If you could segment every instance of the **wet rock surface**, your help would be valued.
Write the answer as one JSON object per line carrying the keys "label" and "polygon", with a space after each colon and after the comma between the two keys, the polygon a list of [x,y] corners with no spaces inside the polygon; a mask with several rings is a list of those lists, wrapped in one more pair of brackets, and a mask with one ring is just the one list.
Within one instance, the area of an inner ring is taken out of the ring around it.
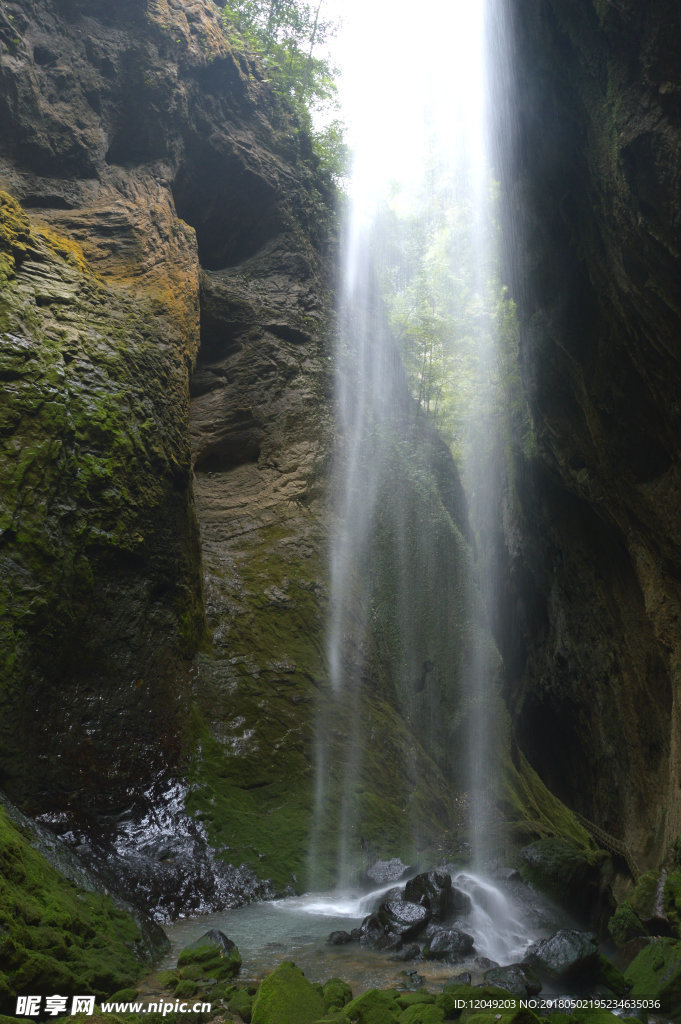
{"label": "wet rock surface", "polygon": [[474,947],[474,941],[472,936],[455,928],[436,928],[428,935],[426,944],[423,951],[426,958],[433,959],[455,959],[460,958],[472,952]]}
{"label": "wet rock surface", "polygon": [[43,819],[60,838],[59,849],[74,850],[101,885],[106,886],[134,905],[141,906],[157,922],[164,923],[189,914],[201,914],[273,896],[273,889],[244,865],[234,866],[219,859],[210,845],[201,823],[187,814],[185,810],[187,784],[176,780],[159,780],[154,787],[139,796],[134,806],[114,818],[101,817],[85,831],[69,828],[68,823],[47,815]]}
{"label": "wet rock surface", "polygon": [[405,885],[404,895],[406,900],[423,905],[429,912],[431,920],[438,921],[444,920],[451,914],[465,913],[467,908],[470,909],[470,899],[459,890],[453,890],[451,877],[448,873],[435,871],[417,875]]}
{"label": "wet rock surface", "polygon": [[539,973],[557,980],[575,982],[592,980],[597,971],[599,951],[595,937],[589,933],[564,929],[549,938],[536,943],[527,951],[526,959]]}
{"label": "wet rock surface", "polygon": [[506,990],[520,997],[537,995],[541,991],[542,985],[537,973],[531,965],[523,963],[518,963],[502,967],[493,968],[487,971],[484,976],[484,982]]}
{"label": "wet rock surface", "polygon": [[582,924],[601,929],[614,910],[614,902],[610,886],[614,871],[612,861],[605,851],[584,851],[560,839],[544,839],[522,848],[518,854],[522,876],[549,896],[560,906]]}
{"label": "wet rock surface", "polygon": [[398,858],[393,858],[386,861],[375,861],[364,873],[364,881],[370,884],[383,885],[392,882],[396,882],[402,879],[411,869]]}

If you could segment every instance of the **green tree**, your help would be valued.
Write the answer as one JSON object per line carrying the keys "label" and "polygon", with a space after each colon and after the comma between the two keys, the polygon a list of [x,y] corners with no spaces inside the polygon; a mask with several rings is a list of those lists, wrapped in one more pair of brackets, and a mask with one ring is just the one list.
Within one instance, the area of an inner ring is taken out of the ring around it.
{"label": "green tree", "polygon": [[285,113],[294,111],[302,128],[309,133],[323,173],[338,183],[346,171],[347,151],[344,140],[344,125],[332,115],[337,108],[336,70],[325,53],[325,47],[336,31],[336,23],[323,17],[324,0],[314,0],[310,3],[299,0],[230,0],[221,7],[223,27],[229,39],[239,48],[245,47],[260,63]]}
{"label": "green tree", "polygon": [[228,34],[234,38],[235,31],[261,61],[277,88],[305,110],[331,105],[336,94],[335,73],[328,60],[318,54],[336,31],[334,23],[322,17],[323,0],[307,3],[296,0],[231,0],[222,7],[223,23]]}

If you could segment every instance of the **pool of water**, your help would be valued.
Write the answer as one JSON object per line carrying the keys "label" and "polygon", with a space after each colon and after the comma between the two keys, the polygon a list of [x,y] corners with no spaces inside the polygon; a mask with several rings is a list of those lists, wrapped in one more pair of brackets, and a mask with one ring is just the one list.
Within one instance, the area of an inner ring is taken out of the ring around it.
{"label": "pool of water", "polygon": [[[392,885],[367,893],[311,893],[301,896],[253,904],[191,919],[181,920],[165,927],[172,947],[158,970],[175,967],[180,950],[210,929],[219,929],[238,945],[243,962],[239,980],[244,983],[259,981],[283,960],[294,960],[311,981],[325,981],[334,975],[343,978],[357,994],[371,987],[410,987],[410,972],[418,972],[427,986],[436,989],[456,974],[468,969],[478,981],[486,968],[477,961],[481,956],[505,964],[517,961],[532,942],[561,926],[551,908],[537,901],[536,895],[522,886],[506,886],[466,871],[453,874],[454,884],[471,896],[472,912],[455,923],[474,937],[476,951],[466,961],[441,963],[436,961],[398,961],[389,954],[360,947],[357,942],[335,947],[326,942],[331,931],[353,929],[372,911]],[[149,990],[154,991],[154,977],[149,979]]]}

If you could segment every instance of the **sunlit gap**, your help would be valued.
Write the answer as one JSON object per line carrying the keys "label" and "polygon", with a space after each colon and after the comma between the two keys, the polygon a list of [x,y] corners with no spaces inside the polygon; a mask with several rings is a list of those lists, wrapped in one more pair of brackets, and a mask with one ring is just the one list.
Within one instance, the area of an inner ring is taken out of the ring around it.
{"label": "sunlit gap", "polygon": [[[486,257],[489,178],[485,124],[485,2],[473,0],[425,0],[416,6],[391,0],[343,0],[341,32],[336,44],[336,60],[341,70],[341,103],[353,156],[347,191],[349,196],[340,267],[336,388],[338,448],[334,496],[334,524],[330,558],[330,606],[327,648],[331,692],[323,695],[317,712],[315,822],[311,845],[311,879],[323,877],[319,862],[334,864],[335,881],[342,887],[352,881],[362,839],[357,828],[359,786],[366,738],[362,714],[364,657],[371,601],[370,549],[384,467],[381,424],[386,424],[401,368],[386,323],[380,289],[380,256],[372,242],[372,226],[379,210],[387,205],[402,213],[432,186],[431,179],[443,168],[451,167],[450,188],[462,187],[473,212],[470,246],[481,281]],[[479,762],[486,748],[484,720],[473,714],[471,786],[474,798],[481,789]],[[485,669],[484,656],[475,654],[469,671],[480,684]],[[474,442],[464,454],[467,467],[479,456]],[[474,832],[482,822],[473,812]],[[332,1],[327,1],[327,14],[334,15]],[[476,702],[481,708],[487,703],[485,696]]]}

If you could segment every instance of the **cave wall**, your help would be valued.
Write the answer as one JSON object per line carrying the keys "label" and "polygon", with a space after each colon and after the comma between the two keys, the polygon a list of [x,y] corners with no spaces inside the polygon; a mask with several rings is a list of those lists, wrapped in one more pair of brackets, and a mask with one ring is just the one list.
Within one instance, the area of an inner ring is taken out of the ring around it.
{"label": "cave wall", "polygon": [[681,31],[676,4],[664,2],[642,6],[626,0],[567,4],[548,0],[513,0],[503,6],[510,49],[506,81],[498,102],[502,148],[497,158],[506,196],[506,273],[519,306],[521,378],[533,425],[534,451],[528,456],[515,444],[506,519],[508,610],[498,632],[508,667],[507,696],[521,745],[548,785],[571,806],[627,842],[643,864],[658,864],[681,829],[679,707],[681,536],[678,391],[680,350],[679,170],[681,153],[681,82],[678,59]]}

